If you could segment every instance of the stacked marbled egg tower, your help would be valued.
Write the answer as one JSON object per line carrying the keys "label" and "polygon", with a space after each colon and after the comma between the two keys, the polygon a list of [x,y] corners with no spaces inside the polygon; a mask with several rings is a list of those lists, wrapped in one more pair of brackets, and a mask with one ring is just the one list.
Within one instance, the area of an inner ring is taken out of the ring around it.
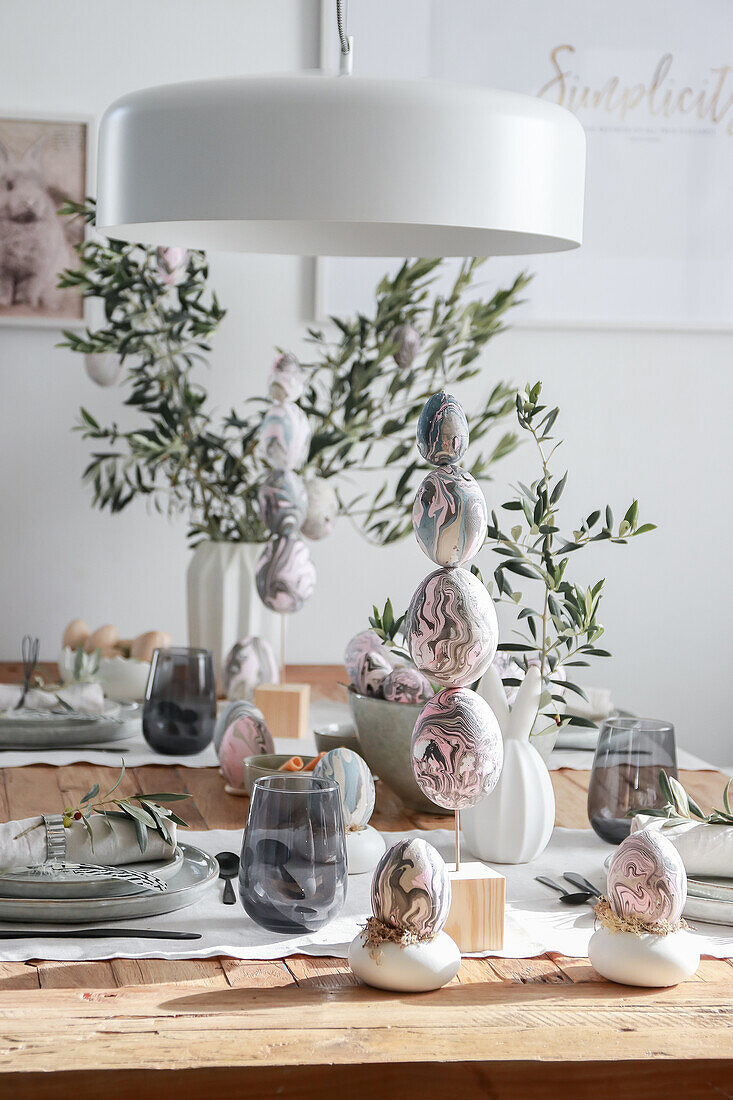
{"label": "stacked marbled egg tower", "polygon": [[306,544],[301,536],[301,529],[308,516],[308,495],[304,481],[296,471],[304,465],[307,459],[310,440],[310,431],[306,415],[296,403],[306,386],[304,372],[292,355],[285,354],[276,359],[269,376],[269,393],[274,402],[264,416],[256,452],[272,469],[260,486],[258,499],[263,520],[271,536],[257,564],[256,581],[258,592],[264,604],[273,611],[286,614],[298,612],[315,589],[316,571]]}
{"label": "stacked marbled egg tower", "polygon": [[498,645],[498,623],[492,599],[483,584],[465,567],[485,542],[488,516],[484,497],[475,479],[458,465],[470,442],[466,415],[455,398],[442,390],[427,401],[417,423],[417,446],[422,456],[436,467],[426,474],[417,492],[413,510],[413,526],[420,548],[439,566],[416,588],[405,619],[406,641],[415,666],[431,680],[445,686],[425,704],[417,720],[412,737],[412,759],[415,776],[424,794],[439,807],[457,812],[480,801],[497,784],[503,761],[503,746],[498,723],[488,703],[468,686],[479,680],[493,660]]}

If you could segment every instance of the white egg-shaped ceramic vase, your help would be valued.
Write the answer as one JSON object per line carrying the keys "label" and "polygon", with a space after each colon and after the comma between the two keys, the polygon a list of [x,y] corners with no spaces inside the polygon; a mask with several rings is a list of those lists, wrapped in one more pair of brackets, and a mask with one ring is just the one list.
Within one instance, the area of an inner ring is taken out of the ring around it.
{"label": "white egg-shaped ceramic vase", "polygon": [[499,722],[504,745],[504,759],[502,771],[494,790],[477,804],[462,811],[461,818],[462,830],[467,848],[480,859],[497,863],[518,864],[531,862],[543,852],[551,837],[555,818],[555,803],[553,786],[546,766],[537,750],[530,744],[529,736],[537,714],[541,692],[541,677],[538,668],[530,667],[510,711],[500,676],[492,666],[484,678],[488,701]]}
{"label": "white egg-shaped ceramic vase", "polygon": [[631,986],[654,987],[666,987],[675,985],[690,978],[697,971],[700,960],[700,952],[697,939],[692,933],[684,929],[664,935],[618,931],[612,931],[605,927],[599,927],[593,934],[589,942],[588,954],[591,964],[600,975],[610,981]]}
{"label": "white egg-shaped ceramic vase", "polygon": [[368,947],[364,942],[362,932],[350,944],[348,959],[352,972],[362,981],[373,987],[400,992],[420,992],[438,989],[451,980],[458,972],[461,962],[460,952],[456,944],[446,933],[441,931],[433,939],[404,946],[391,942],[385,942],[376,947]]}
{"label": "white egg-shaped ceramic vase", "polygon": [[373,872],[386,847],[384,839],[379,832],[371,826],[367,825],[359,829],[346,832],[347,869],[349,874],[362,874],[368,872]]}

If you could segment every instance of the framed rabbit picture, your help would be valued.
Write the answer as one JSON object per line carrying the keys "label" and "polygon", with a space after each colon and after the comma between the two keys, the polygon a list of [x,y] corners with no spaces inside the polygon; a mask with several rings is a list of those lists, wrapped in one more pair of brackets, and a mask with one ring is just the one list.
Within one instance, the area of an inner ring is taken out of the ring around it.
{"label": "framed rabbit picture", "polygon": [[73,290],[60,290],[57,285],[60,272],[73,264],[75,244],[81,239],[83,227],[78,219],[61,216],[58,209],[68,200],[83,202],[87,189],[88,122],[0,116],[0,324],[66,326],[83,322],[83,298]]}

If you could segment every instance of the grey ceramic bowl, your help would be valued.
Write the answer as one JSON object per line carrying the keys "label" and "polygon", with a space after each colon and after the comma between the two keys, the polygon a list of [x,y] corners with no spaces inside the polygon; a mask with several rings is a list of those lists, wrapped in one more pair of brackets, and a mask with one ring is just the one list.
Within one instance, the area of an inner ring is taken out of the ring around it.
{"label": "grey ceramic bowl", "polygon": [[[252,788],[256,779],[273,776],[279,774],[287,778],[288,775],[302,775],[302,772],[279,772],[279,768],[295,754],[264,754],[247,757],[243,763],[244,788],[247,794],[251,794]],[[302,755],[304,766],[316,758],[311,755]]]}
{"label": "grey ceramic bowl", "polygon": [[372,772],[380,777],[398,796],[406,807],[423,812],[445,814],[444,810],[438,807],[423,795],[414,777],[411,760],[411,740],[414,726],[423,706],[397,703],[359,694],[350,689],[347,696],[356,728],[361,752]]}
{"label": "grey ceramic bowl", "polygon": [[314,737],[318,752],[326,752],[339,747],[345,747],[363,756],[353,723],[346,722],[330,724],[314,729]]}

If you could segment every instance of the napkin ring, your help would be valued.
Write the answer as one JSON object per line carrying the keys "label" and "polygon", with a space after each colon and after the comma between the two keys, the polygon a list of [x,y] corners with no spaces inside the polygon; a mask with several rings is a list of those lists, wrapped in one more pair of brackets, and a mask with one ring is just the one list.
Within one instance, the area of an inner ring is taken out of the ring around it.
{"label": "napkin ring", "polygon": [[62,815],[56,814],[52,815],[41,815],[46,833],[46,862],[65,862],[67,851],[67,837]]}

